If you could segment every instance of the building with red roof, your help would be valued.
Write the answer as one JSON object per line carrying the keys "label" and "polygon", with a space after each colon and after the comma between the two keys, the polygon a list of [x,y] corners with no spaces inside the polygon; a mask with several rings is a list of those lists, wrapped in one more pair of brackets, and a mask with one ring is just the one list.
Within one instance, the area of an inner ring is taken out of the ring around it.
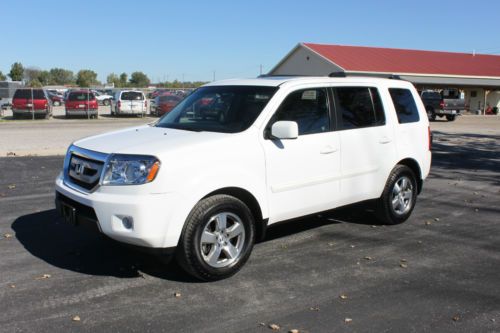
{"label": "building with red roof", "polygon": [[418,89],[433,89],[458,88],[463,92],[465,100],[471,111],[483,110],[485,105],[500,107],[500,56],[470,53],[431,51],[388,48],[319,44],[309,43],[300,43],[287,54],[268,74],[275,75],[304,75],[321,76],[333,73],[343,73],[347,75],[374,76],[387,76],[396,75],[415,84]]}

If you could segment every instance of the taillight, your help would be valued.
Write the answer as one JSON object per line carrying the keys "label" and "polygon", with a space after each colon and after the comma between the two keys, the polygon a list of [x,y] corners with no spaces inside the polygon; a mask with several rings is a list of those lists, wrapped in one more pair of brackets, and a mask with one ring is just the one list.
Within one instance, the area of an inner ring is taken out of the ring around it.
{"label": "taillight", "polygon": [[440,108],[443,109],[444,109],[445,105],[444,100],[441,100],[439,106],[440,104]]}
{"label": "taillight", "polygon": [[432,145],[432,140],[433,138],[432,133],[429,125],[428,127],[428,147],[429,151],[431,151]]}
{"label": "taillight", "polygon": [[120,108],[121,108],[121,101],[118,101],[117,103],[117,107]]}
{"label": "taillight", "polygon": [[144,106],[147,108],[147,100],[145,100]]}

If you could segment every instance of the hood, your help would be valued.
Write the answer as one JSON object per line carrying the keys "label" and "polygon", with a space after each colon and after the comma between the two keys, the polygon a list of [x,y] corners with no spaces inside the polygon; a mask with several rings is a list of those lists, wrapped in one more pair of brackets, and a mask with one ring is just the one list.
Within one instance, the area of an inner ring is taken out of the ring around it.
{"label": "hood", "polygon": [[231,134],[208,132],[197,132],[156,127],[147,125],[137,127],[129,128],[81,139],[75,142],[74,145],[86,149],[109,154],[114,153],[130,154],[159,155],[174,150],[181,149],[186,146],[193,147],[194,145],[207,144],[218,141],[231,135]]}

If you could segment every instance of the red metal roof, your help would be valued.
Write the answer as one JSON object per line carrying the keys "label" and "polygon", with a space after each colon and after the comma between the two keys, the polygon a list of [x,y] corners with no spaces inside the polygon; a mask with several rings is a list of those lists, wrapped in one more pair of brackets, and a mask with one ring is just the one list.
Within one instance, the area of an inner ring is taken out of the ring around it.
{"label": "red metal roof", "polygon": [[370,47],[350,46],[304,43],[303,45],[311,49],[347,71],[394,73],[432,74],[465,76],[500,77],[500,56],[477,54],[430,51],[399,49]]}

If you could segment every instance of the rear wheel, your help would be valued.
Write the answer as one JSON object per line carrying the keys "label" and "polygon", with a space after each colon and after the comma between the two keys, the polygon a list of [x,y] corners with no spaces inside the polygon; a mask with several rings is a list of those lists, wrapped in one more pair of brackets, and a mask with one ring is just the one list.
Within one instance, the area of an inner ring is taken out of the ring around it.
{"label": "rear wheel", "polygon": [[447,115],[446,118],[448,121],[454,121],[456,118],[456,116],[454,115]]}
{"label": "rear wheel", "polygon": [[225,195],[214,195],[214,196],[201,200],[193,209],[188,218],[176,255],[178,263],[188,272],[199,279],[206,281],[220,280],[231,276],[238,272],[249,258],[255,239],[255,228],[253,215],[247,206],[241,201],[231,196]]}
{"label": "rear wheel", "polygon": [[378,218],[382,223],[389,224],[398,224],[407,220],[415,206],[417,195],[417,184],[415,175],[411,169],[404,165],[396,165],[392,171],[386,183],[382,196],[378,199],[376,212]]}
{"label": "rear wheel", "polygon": [[103,99],[103,104],[104,106],[108,106],[110,103],[109,99],[105,99],[104,101]]}

